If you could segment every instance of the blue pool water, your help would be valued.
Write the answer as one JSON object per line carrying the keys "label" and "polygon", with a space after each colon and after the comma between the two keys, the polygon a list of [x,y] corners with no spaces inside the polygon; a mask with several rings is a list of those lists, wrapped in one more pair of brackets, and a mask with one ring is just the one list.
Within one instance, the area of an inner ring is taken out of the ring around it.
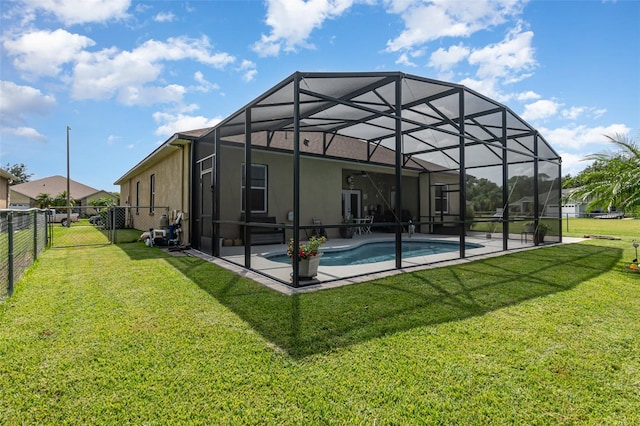
{"label": "blue pool water", "polygon": [[[343,266],[373,263],[395,259],[395,241],[389,241],[387,242],[372,242],[353,247],[341,249],[330,249],[320,250],[324,253],[321,261],[321,265],[326,266]],[[459,251],[459,242],[454,242],[423,240],[419,241],[402,241],[402,257],[407,258]],[[269,260],[277,262],[288,263],[292,262],[286,254],[267,256]],[[481,244],[466,243],[466,249],[481,248]]]}

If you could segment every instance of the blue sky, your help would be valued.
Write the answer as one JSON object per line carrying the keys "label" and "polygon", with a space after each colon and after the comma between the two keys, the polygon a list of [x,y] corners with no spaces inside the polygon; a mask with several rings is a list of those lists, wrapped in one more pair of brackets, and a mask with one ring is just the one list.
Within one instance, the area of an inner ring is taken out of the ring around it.
{"label": "blue sky", "polygon": [[66,176],[66,127],[70,125],[70,178],[96,188],[119,191],[112,183],[176,132],[212,126],[295,71],[399,71],[462,84],[504,104],[537,128],[563,158],[563,174],[575,174],[589,164],[580,160],[587,154],[611,150],[604,135],[625,134],[640,143],[640,1],[529,1],[321,0],[213,1],[43,0],[1,1],[0,165],[24,163],[35,179],[57,174]]}

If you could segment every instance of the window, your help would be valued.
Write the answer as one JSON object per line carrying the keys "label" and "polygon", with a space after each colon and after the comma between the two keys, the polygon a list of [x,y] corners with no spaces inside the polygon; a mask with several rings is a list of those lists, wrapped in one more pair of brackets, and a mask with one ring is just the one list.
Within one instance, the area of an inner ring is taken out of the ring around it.
{"label": "window", "polygon": [[136,196],[135,203],[136,207],[135,212],[137,214],[139,214],[140,198],[140,181],[137,181],[136,184]]}
{"label": "window", "polygon": [[[251,171],[251,181],[250,192],[252,212],[255,213],[267,213],[267,166],[265,165],[253,164]],[[245,174],[245,164],[242,164],[241,171],[241,211],[245,213],[245,193],[246,189]]]}
{"label": "window", "polygon": [[154,213],[155,197],[155,174],[150,175],[150,214]]}
{"label": "window", "polygon": [[435,184],[435,213],[438,214],[443,213],[445,214],[449,212],[449,198],[448,185],[444,184]]}

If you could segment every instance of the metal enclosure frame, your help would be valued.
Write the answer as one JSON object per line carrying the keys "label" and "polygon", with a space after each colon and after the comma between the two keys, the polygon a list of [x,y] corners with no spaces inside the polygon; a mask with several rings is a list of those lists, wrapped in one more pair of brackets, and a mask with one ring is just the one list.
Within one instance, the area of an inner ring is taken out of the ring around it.
{"label": "metal enclosure frame", "polygon": [[[542,217],[540,207],[540,168],[544,168],[543,182],[548,194],[560,192],[561,158],[537,131],[507,107],[463,86],[398,72],[331,73],[296,72],[225,119],[196,141],[193,152],[198,152],[198,143],[205,143],[211,147],[206,152],[215,154],[212,217],[212,241],[218,241],[221,225],[229,222],[221,216],[221,166],[224,162],[221,149],[225,145],[243,146],[243,163],[252,164],[253,152],[272,151],[292,156],[291,184],[293,189],[293,222],[289,226],[296,247],[305,227],[300,223],[301,157],[323,158],[349,161],[349,155],[344,155],[338,147],[340,137],[358,140],[364,148],[358,162],[389,167],[393,171],[395,182],[395,218],[402,217],[403,187],[402,173],[407,170],[428,174],[430,187],[432,174],[458,175],[457,201],[460,209],[455,222],[459,224],[460,258],[465,258],[465,227],[473,218],[467,216],[467,185],[469,172],[495,171],[502,183],[502,204],[504,208],[501,220],[504,250],[508,249],[509,224],[515,219],[510,218],[510,203],[509,180],[514,177],[516,168],[526,170],[533,182],[533,220],[538,224]],[[261,225],[252,222],[250,190],[245,192],[244,236],[244,267],[251,269],[251,235],[248,224]],[[402,234],[404,222],[395,223],[396,269],[402,268]],[[312,149],[301,146],[301,135],[320,134],[322,142]],[[298,288],[298,259],[294,255],[292,285]],[[245,182],[252,182],[251,167],[245,167]],[[213,243],[211,254],[220,256],[219,244]],[[393,160],[381,160],[386,151],[393,151]],[[289,145],[284,146],[275,137],[283,134]],[[561,220],[559,210],[557,216],[547,217],[550,221]],[[557,226],[557,238],[561,241],[561,226]],[[266,134],[265,141],[256,139],[258,134]],[[192,164],[198,162],[197,153]]]}

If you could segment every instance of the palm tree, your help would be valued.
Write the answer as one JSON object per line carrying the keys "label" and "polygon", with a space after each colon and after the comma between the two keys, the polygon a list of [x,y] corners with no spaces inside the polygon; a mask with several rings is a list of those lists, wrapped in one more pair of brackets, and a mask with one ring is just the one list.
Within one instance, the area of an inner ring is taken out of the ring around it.
{"label": "palm tree", "polygon": [[574,179],[579,186],[572,191],[568,197],[575,200],[589,201],[589,208],[608,206],[614,206],[619,209],[628,210],[640,207],[640,147],[627,136],[617,134],[613,136],[604,135],[619,149],[613,153],[602,153],[588,155],[585,160],[594,160],[593,165],[585,170]]}
{"label": "palm tree", "polygon": [[[67,192],[63,191],[57,195],[56,196],[52,201],[52,205],[57,206],[67,206]],[[75,200],[70,198],[69,202],[71,206],[75,206]]]}
{"label": "palm tree", "polygon": [[52,203],[53,200],[49,194],[45,193],[41,193],[36,196],[35,200],[39,208],[43,209],[49,207]]}

